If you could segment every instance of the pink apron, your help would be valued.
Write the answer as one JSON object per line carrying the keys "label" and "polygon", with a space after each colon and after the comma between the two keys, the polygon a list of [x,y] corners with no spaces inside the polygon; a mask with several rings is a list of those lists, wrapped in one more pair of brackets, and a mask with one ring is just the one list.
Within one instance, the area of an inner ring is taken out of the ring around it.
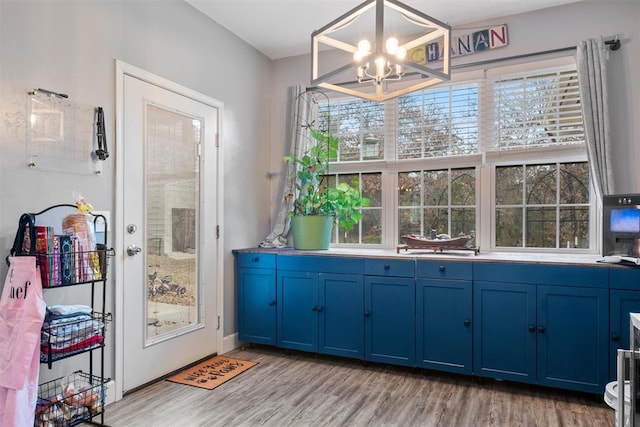
{"label": "pink apron", "polygon": [[33,427],[38,388],[39,362],[41,328],[45,315],[46,305],[42,298],[42,288],[40,275],[36,265],[36,259],[32,256],[9,257],[10,265],[0,299],[0,427]]}

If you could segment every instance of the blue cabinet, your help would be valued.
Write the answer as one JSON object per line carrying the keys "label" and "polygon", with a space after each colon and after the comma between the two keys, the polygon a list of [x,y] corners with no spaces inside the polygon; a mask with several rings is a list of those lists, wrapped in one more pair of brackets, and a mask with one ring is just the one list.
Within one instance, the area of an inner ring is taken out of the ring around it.
{"label": "blue cabinet", "polygon": [[312,352],[317,352],[318,346],[318,321],[317,312],[319,303],[317,290],[318,284],[318,273],[299,271],[277,271],[278,285],[277,343],[279,347]]}
{"label": "blue cabinet", "polygon": [[630,320],[629,313],[636,312],[640,312],[640,269],[631,267],[623,267],[613,266],[610,271],[610,331],[609,340],[610,344],[609,361],[609,380],[615,380],[617,368],[616,365],[617,349],[630,349]]}
{"label": "blue cabinet", "polygon": [[607,289],[552,286],[539,286],[537,288],[537,330],[538,358],[537,375],[539,384],[562,388],[595,393],[602,393],[609,377],[608,366],[608,337],[609,301]]}
{"label": "blue cabinet", "polygon": [[365,356],[365,360],[407,366],[415,366],[415,287],[414,270],[415,262],[411,260],[374,260],[366,259],[365,264]]}
{"label": "blue cabinet", "polygon": [[236,277],[238,297],[238,336],[240,341],[272,345],[276,345],[276,289],[275,254],[259,254],[239,253],[236,259]]}
{"label": "blue cabinet", "polygon": [[[602,393],[608,377],[608,331],[609,303],[607,269],[560,266],[503,264],[474,265],[474,278],[483,279],[493,278],[494,281],[474,280],[474,374],[594,393]],[[566,286],[558,286],[560,281]]]}
{"label": "blue cabinet", "polygon": [[640,312],[640,291],[611,289],[610,294],[610,332],[609,341],[610,345],[609,354],[609,381],[616,379],[617,367],[617,353],[618,349],[630,349],[630,313],[636,313]]}
{"label": "blue cabinet", "polygon": [[236,276],[238,303],[238,332],[240,340],[317,353],[515,381],[601,394],[605,385],[615,374],[616,349],[629,347],[629,312],[640,312],[640,270],[613,266],[595,266],[533,263],[442,260],[402,257],[348,257],[284,251],[275,253],[236,251]]}
{"label": "blue cabinet", "polygon": [[[291,256],[279,259],[277,277],[278,289],[277,346],[285,348],[355,358],[364,358],[364,288],[362,272],[362,260],[332,257]],[[344,271],[360,271],[360,274],[343,274]]]}
{"label": "blue cabinet", "polygon": [[416,355],[417,365],[425,368],[465,374],[472,374],[472,271],[470,263],[418,261],[417,266],[416,295]]}
{"label": "blue cabinet", "polygon": [[362,275],[319,273],[319,306],[318,310],[319,328],[319,353],[360,359],[364,358],[364,284]]}
{"label": "blue cabinet", "polygon": [[531,383],[536,383],[536,285],[474,281],[473,298],[474,311],[473,316],[473,370],[475,374],[500,379]]}

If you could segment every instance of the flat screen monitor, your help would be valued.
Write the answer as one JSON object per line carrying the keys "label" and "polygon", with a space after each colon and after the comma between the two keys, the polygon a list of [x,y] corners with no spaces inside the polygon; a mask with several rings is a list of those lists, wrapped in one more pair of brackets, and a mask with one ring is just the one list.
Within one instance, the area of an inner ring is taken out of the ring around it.
{"label": "flat screen monitor", "polygon": [[610,231],[616,233],[640,233],[640,210],[636,207],[631,208],[612,208],[610,214]]}

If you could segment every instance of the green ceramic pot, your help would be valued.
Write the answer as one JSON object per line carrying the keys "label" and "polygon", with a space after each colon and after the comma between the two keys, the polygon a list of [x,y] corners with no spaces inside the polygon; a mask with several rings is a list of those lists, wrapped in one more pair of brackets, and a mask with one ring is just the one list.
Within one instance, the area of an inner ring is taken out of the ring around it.
{"label": "green ceramic pot", "polygon": [[291,219],[291,225],[294,248],[300,250],[325,250],[329,248],[331,238],[331,234],[333,226],[333,216],[293,216]]}

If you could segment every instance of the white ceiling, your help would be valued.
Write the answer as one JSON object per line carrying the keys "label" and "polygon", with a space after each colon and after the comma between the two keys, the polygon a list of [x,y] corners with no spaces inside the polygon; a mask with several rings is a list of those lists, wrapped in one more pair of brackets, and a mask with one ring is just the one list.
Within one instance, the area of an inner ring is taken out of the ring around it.
{"label": "white ceiling", "polygon": [[[276,59],[309,53],[311,44],[310,38],[311,33],[360,4],[363,0],[184,0],[188,3],[272,59]],[[505,16],[574,2],[578,0],[404,0],[403,3],[452,26],[453,29],[466,23]]]}

